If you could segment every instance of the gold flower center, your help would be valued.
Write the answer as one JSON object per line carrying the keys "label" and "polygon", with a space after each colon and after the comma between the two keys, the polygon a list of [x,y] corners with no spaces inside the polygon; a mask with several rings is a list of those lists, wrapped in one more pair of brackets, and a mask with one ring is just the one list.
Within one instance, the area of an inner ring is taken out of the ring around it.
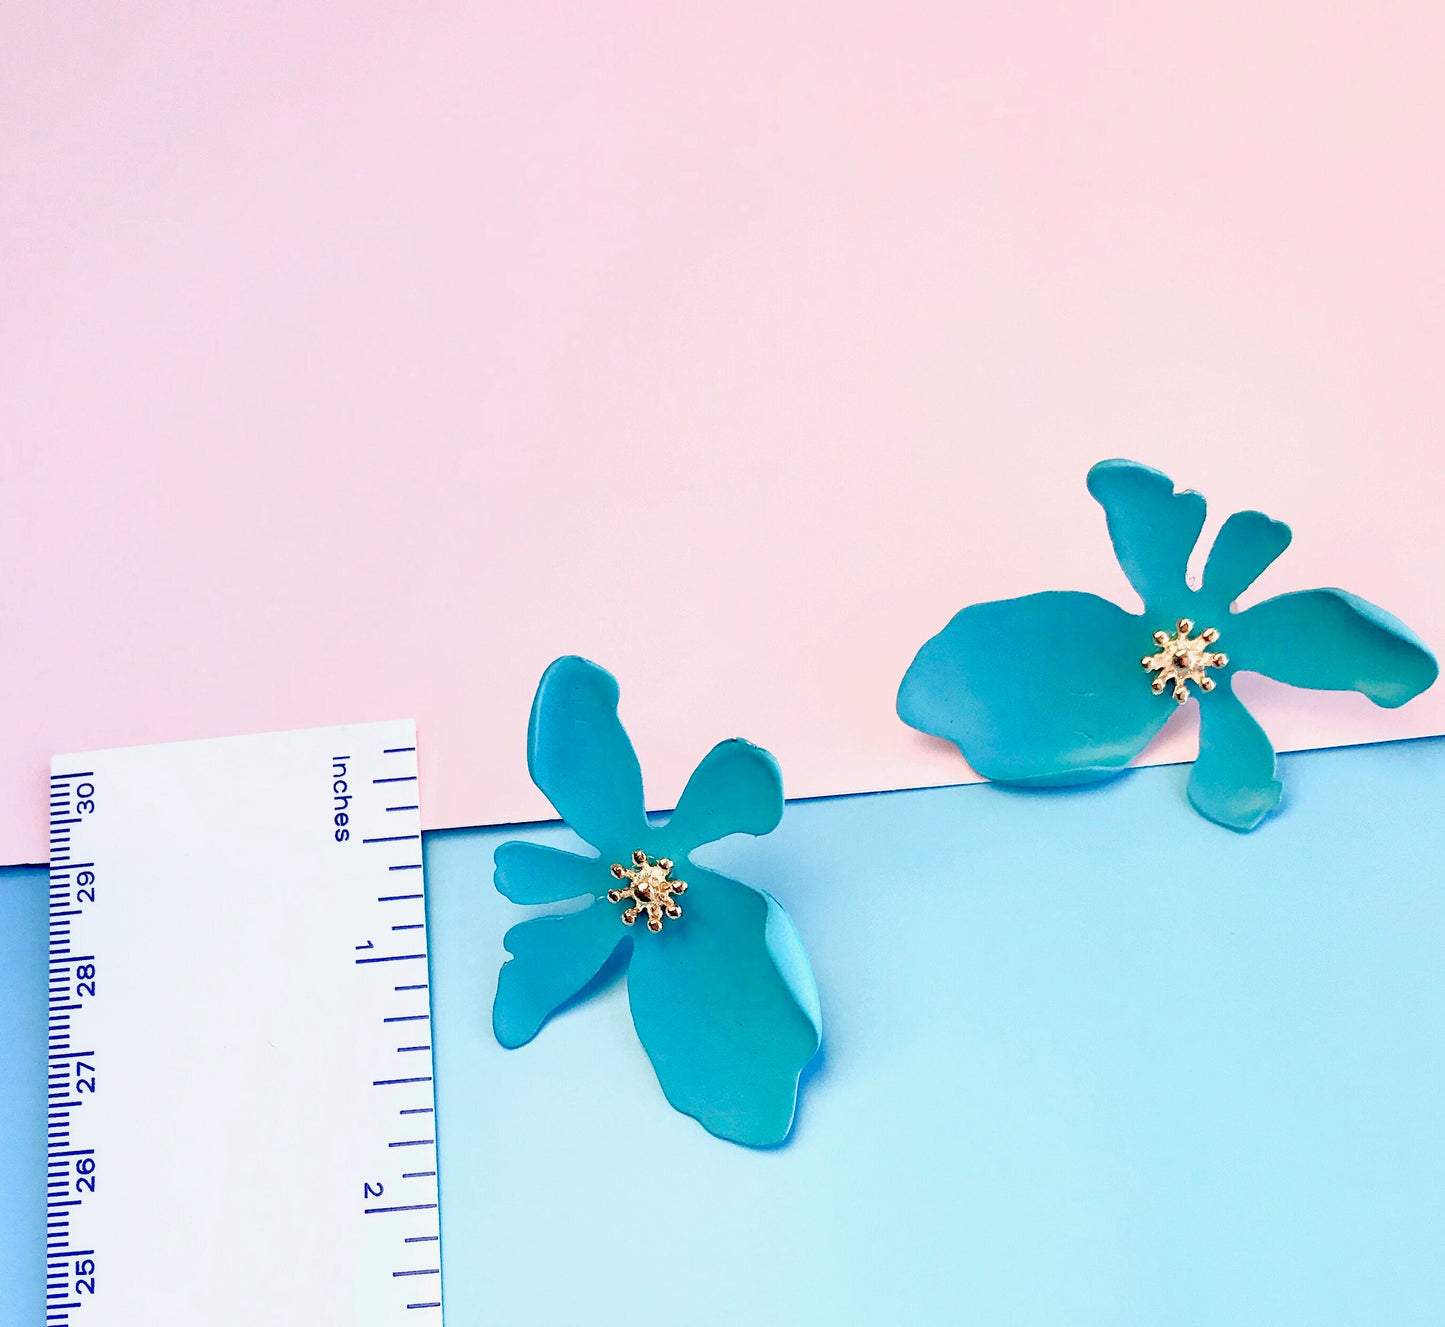
{"label": "gold flower center", "polygon": [[1150,686],[1155,695],[1162,694],[1167,684],[1173,682],[1173,698],[1181,704],[1188,699],[1187,682],[1195,682],[1204,693],[1213,690],[1216,684],[1206,673],[1206,668],[1224,668],[1228,663],[1227,655],[1208,650],[1219,638],[1219,632],[1211,626],[1192,638],[1194,622],[1184,617],[1177,622],[1175,632],[1172,636],[1163,631],[1153,632],[1153,639],[1159,648],[1157,652],[1142,659],[1143,667],[1157,674]]}
{"label": "gold flower center", "polygon": [[669,858],[650,859],[640,848],[632,853],[632,870],[614,862],[610,869],[614,878],[630,882],[625,887],[610,889],[607,894],[608,901],[615,904],[629,899],[632,905],[623,911],[621,919],[625,925],[633,925],[639,916],[646,912],[648,930],[655,933],[663,929],[664,917],[675,920],[682,916],[682,910],[672,897],[685,893],[688,887],[686,882],[669,878],[674,864]]}

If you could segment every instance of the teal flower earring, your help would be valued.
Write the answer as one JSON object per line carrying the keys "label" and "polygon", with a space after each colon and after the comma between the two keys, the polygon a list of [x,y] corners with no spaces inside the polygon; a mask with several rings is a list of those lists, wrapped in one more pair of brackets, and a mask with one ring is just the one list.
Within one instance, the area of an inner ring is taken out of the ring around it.
{"label": "teal flower earring", "polygon": [[493,1013],[494,1035],[508,1049],[524,1045],[618,955],[627,963],[628,994],[634,1025],[669,1102],[719,1137],[756,1147],[779,1143],[788,1135],[793,1119],[799,1074],[821,1044],[821,1016],[814,977],[796,929],[778,902],[765,893],[689,862],[695,848],[734,833],[762,835],[777,827],[784,809],[780,770],[770,753],[743,740],[722,741],[699,763],[667,823],[654,826],[645,815],[640,764],[617,715],[618,685],[609,673],[587,660],[569,656],[552,663],[539,683],[529,725],[528,755],[531,777],[570,827],[600,854],[592,858],[521,841],[503,843],[495,853],[495,886],[519,905],[588,899],[579,910],[525,920],[507,931],[503,943],[512,957],[500,969]]}
{"label": "teal flower earring", "polygon": [[[1162,728],[1175,705],[1193,698],[1200,704],[1200,749],[1188,783],[1188,798],[1202,815],[1233,830],[1249,831],[1274,809],[1282,793],[1270,740],[1233,692],[1234,674],[1250,670],[1301,688],[1359,691],[1381,706],[1398,707],[1429,687],[1439,672],[1434,656],[1404,624],[1372,604],[1337,588],[1283,594],[1236,613],[1232,603],[1289,546],[1290,529],[1256,511],[1236,512],[1225,521],[1210,551],[1200,589],[1187,585],[1185,568],[1204,524],[1206,501],[1195,491],[1176,493],[1168,476],[1132,461],[1109,460],[1092,467],[1087,487],[1104,509],[1116,557],[1146,606],[1139,616],[1093,594],[1053,591],[966,607],[920,649],[899,687],[897,712],[912,728],[953,741],[979,775],[1002,783],[1039,787],[1087,783],[1119,773]],[[1055,654],[1044,671],[1031,666],[1051,642]]]}

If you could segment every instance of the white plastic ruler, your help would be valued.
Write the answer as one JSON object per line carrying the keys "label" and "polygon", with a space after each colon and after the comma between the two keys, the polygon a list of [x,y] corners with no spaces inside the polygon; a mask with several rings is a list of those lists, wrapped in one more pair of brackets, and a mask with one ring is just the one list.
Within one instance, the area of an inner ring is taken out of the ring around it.
{"label": "white plastic ruler", "polygon": [[61,756],[52,761],[47,1323],[79,1327],[149,1327],[170,1323],[376,1327],[441,1321],[441,1270],[426,931],[414,723],[400,721]]}

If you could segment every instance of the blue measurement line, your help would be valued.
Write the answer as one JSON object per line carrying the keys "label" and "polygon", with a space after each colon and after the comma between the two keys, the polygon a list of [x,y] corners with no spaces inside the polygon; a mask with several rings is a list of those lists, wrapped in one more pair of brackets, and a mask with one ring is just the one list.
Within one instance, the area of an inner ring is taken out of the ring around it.
{"label": "blue measurement line", "polygon": [[405,835],[382,836],[362,839],[363,844],[369,844],[416,840],[420,838],[420,834],[403,834]]}
{"label": "blue measurement line", "polygon": [[429,1236],[409,1237],[405,1238],[404,1242],[408,1243],[429,1242],[437,1242],[440,1236],[434,1235]]}
{"label": "blue measurement line", "polygon": [[51,781],[53,782],[71,779],[93,777],[94,771],[82,771],[80,772],[65,774],[51,774]]}
{"label": "blue measurement line", "polygon": [[427,1113],[434,1113],[434,1107],[425,1107],[423,1108],[408,1108],[400,1110],[398,1114],[407,1115]]}
{"label": "blue measurement line", "polygon": [[396,1052],[401,1053],[428,1051],[431,1049],[430,1045],[416,1045],[414,1046],[398,1047]]}
{"label": "blue measurement line", "polygon": [[402,805],[386,807],[385,810],[388,812],[398,812],[415,810],[419,810],[419,805],[415,804],[410,804],[406,805]]}
{"label": "blue measurement line", "polygon": [[434,1169],[428,1171],[403,1173],[402,1178],[414,1178],[435,1177],[437,1173]]}
{"label": "blue measurement line", "polygon": [[429,1014],[416,1014],[405,1016],[394,1016],[385,1018],[381,1021],[385,1023],[391,1023],[407,1021],[416,1021],[429,1019]]}
{"label": "blue measurement line", "polygon": [[414,869],[419,870],[423,868],[421,863],[412,864],[392,865],[388,869],[392,871],[412,870]]}
{"label": "blue measurement line", "polygon": [[439,1274],[441,1269],[420,1269],[400,1271],[396,1271],[392,1273],[393,1278],[397,1277],[427,1275]]}
{"label": "blue measurement line", "polygon": [[409,781],[417,781],[417,776],[395,776],[383,778],[373,778],[373,784],[382,784]]}
{"label": "blue measurement line", "polygon": [[419,1204],[401,1205],[364,1209],[364,1214],[386,1213],[399,1211],[434,1210],[438,1207],[436,1203],[423,1203]]}
{"label": "blue measurement line", "polygon": [[414,990],[423,990],[427,989],[427,983],[419,983],[421,984],[403,985],[394,986],[395,991]]}
{"label": "blue measurement line", "polygon": [[384,749],[383,754],[396,754],[409,752],[413,752],[417,749],[414,745],[408,747]]}
{"label": "blue measurement line", "polygon": [[407,931],[415,929],[425,929],[425,923],[415,923],[413,924],[401,924],[393,925],[391,929],[394,931]]}
{"label": "blue measurement line", "polygon": [[406,1306],[408,1310],[417,1309],[440,1308],[442,1304],[438,1301],[435,1302],[424,1302],[410,1303]]}
{"label": "blue measurement line", "polygon": [[[412,893],[392,896],[379,896],[377,902],[416,900],[424,898],[424,893]],[[393,867],[392,869],[400,869]]]}
{"label": "blue measurement line", "polygon": [[365,958],[354,960],[359,965],[395,961],[402,961],[418,959],[424,959],[428,956],[424,953],[412,954],[381,956]]}
{"label": "blue measurement line", "polygon": [[388,1143],[388,1148],[396,1148],[426,1145],[429,1146],[434,1144],[435,1139],[424,1139],[420,1140],[407,1140]]}
{"label": "blue measurement line", "polygon": [[399,1078],[380,1080],[373,1080],[373,1086],[406,1084],[424,1082],[431,1082],[433,1078],[430,1075],[426,1076],[422,1076]]}

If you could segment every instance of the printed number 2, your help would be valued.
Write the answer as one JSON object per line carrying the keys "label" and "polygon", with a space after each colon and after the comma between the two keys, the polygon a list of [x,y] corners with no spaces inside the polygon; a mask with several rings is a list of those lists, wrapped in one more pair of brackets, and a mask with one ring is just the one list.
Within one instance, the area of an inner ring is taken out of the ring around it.
{"label": "printed number 2", "polygon": [[383,1196],[384,1186],[380,1181],[375,1184],[368,1182],[364,1184],[364,1198],[369,1199],[378,1198]]}

